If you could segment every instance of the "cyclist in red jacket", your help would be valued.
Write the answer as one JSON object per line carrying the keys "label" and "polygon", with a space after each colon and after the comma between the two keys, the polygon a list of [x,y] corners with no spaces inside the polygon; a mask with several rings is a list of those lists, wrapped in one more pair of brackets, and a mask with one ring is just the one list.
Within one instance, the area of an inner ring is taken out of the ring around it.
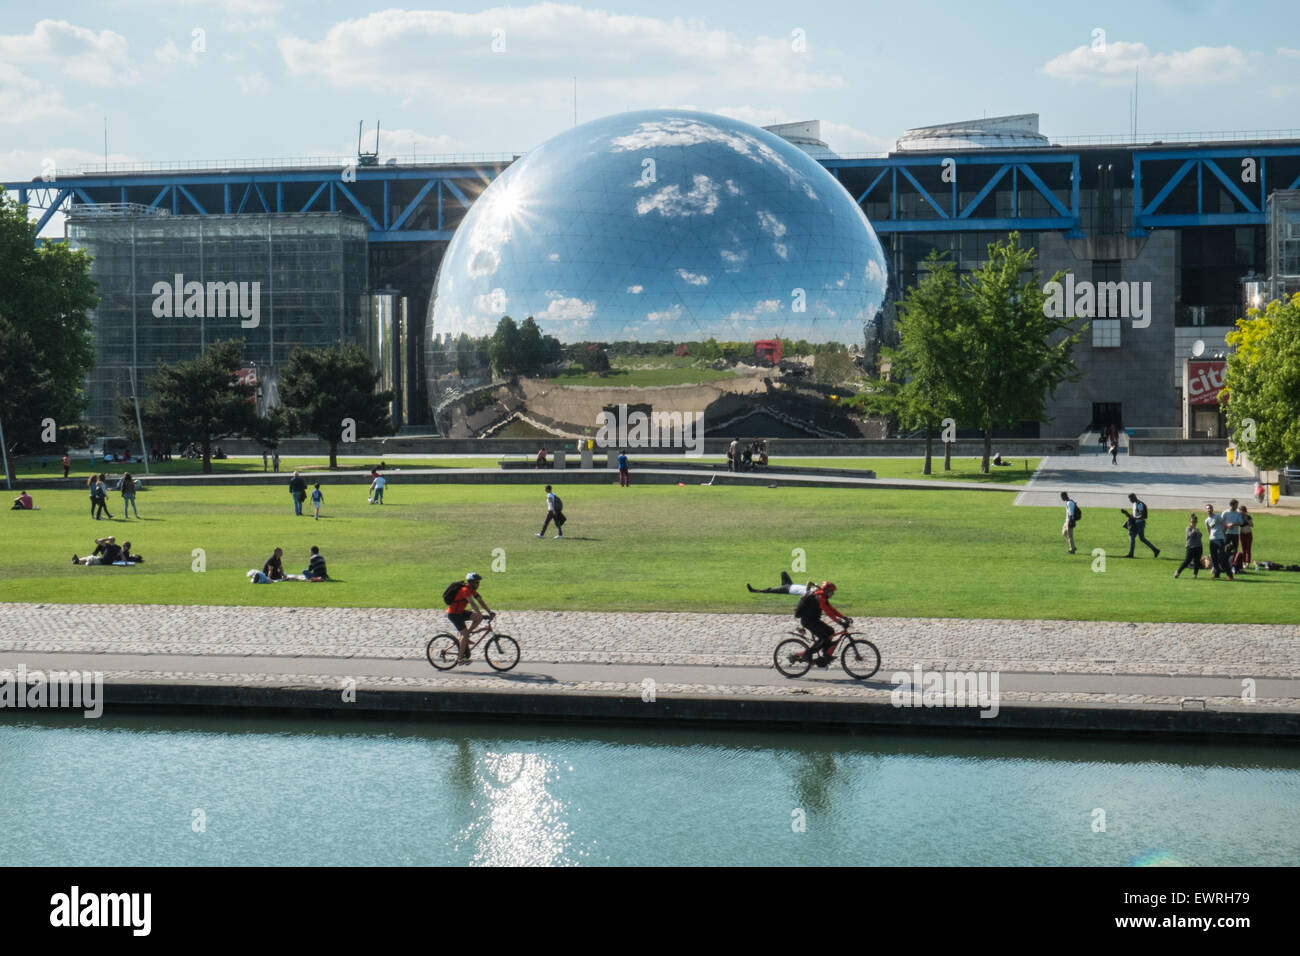
{"label": "cyclist in red jacket", "polygon": [[[834,629],[820,619],[823,614],[846,627],[852,624],[851,620],[840,613],[829,602],[829,598],[836,592],[836,587],[832,582],[824,581],[820,587],[811,590],[801,598],[796,608],[795,614],[802,626],[815,636],[816,640],[806,653],[819,667],[827,667],[833,658],[835,643],[829,641]],[[818,659],[817,655],[824,650],[824,654]]]}

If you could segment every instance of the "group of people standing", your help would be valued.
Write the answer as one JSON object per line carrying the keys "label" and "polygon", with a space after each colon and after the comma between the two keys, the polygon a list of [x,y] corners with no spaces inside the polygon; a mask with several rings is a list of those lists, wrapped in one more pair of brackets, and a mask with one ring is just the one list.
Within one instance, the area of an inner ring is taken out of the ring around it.
{"label": "group of people standing", "polygon": [[749,471],[757,467],[766,467],[768,464],[767,441],[755,441],[742,446],[739,440],[732,440],[727,450],[727,462],[728,470],[735,472]]}
{"label": "group of people standing", "polygon": [[[96,520],[100,520],[101,516],[106,516],[112,521],[113,517],[107,506],[108,480],[105,474],[91,475],[87,483],[90,500],[91,516]],[[125,472],[116,489],[122,494],[123,508],[123,519],[129,517],[128,512],[134,512],[136,518],[140,517],[135,503],[137,483],[130,473]]]}
{"label": "group of people standing", "polygon": [[[1216,514],[1211,503],[1205,505],[1205,534],[1209,540],[1209,563],[1213,579],[1224,575],[1229,580],[1252,564],[1253,534],[1253,519],[1246,506],[1234,499],[1229,502],[1229,510]],[[1197,515],[1192,511],[1186,531],[1186,551],[1184,560],[1173,577],[1178,578],[1186,568],[1191,567],[1195,579],[1203,564],[1202,534],[1197,526]]]}

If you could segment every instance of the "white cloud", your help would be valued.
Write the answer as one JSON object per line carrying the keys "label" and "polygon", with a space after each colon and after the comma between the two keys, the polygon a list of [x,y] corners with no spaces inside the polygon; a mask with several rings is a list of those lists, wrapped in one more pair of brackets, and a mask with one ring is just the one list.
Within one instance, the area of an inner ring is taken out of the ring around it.
{"label": "white cloud", "polygon": [[1295,49],[1282,47],[1277,49],[1277,54],[1288,57],[1300,57],[1300,49]]}
{"label": "white cloud", "polygon": [[[237,32],[268,29],[274,25],[276,15],[283,7],[283,0],[168,0],[168,5],[179,5],[193,9],[196,15],[207,20],[209,16],[215,18],[211,22],[223,30]],[[201,23],[196,25],[207,26]]]}
{"label": "white cloud", "polygon": [[508,307],[509,299],[503,288],[498,287],[493,289],[488,293],[476,297],[476,307],[479,311],[499,316],[504,315]]}
{"label": "white cloud", "polygon": [[653,194],[638,199],[636,208],[639,215],[656,212],[665,218],[700,215],[711,215],[719,205],[718,185],[705,175],[697,174],[693,176],[693,187],[684,194],[677,184],[666,185]]}
{"label": "white cloud", "polygon": [[672,101],[703,92],[713,96],[778,89],[788,94],[806,94],[845,86],[841,76],[817,71],[814,60],[792,52],[788,37],[741,36],[691,20],[625,15],[567,4],[547,2],[518,7],[495,7],[467,14],[445,10],[385,10],[332,25],[319,40],[289,36],[277,42],[290,74],[324,78],[333,85],[407,94],[413,89],[434,89],[449,99],[472,103],[553,103],[570,97],[572,77],[578,74],[585,94],[607,95],[621,102],[644,97],[647,88]]}
{"label": "white cloud", "polygon": [[683,268],[678,268],[677,275],[683,280],[692,285],[700,286],[709,284],[709,277],[706,275],[693,273]]}
{"label": "white cloud", "polygon": [[76,80],[96,85],[130,84],[136,81],[139,76],[127,57],[127,40],[112,30],[95,31],[62,21],[46,19],[38,21],[31,34],[0,35],[0,61],[55,64],[61,67],[64,74]]}
{"label": "white cloud", "polygon": [[644,289],[644,285],[636,285],[628,286],[626,290],[627,294],[638,294],[642,293]]}
{"label": "white cloud", "polygon": [[265,77],[259,71],[248,75],[240,75],[235,77],[236,84],[242,93],[247,94],[260,93],[265,92],[269,89],[269,85]]}
{"label": "white cloud", "polygon": [[588,320],[595,314],[595,301],[586,302],[576,297],[567,297],[554,292],[547,292],[551,299],[546,309],[534,314],[537,320],[583,321]]}
{"label": "white cloud", "polygon": [[1168,88],[1188,87],[1228,82],[1244,78],[1249,72],[1248,59],[1242,51],[1232,46],[1214,47],[1199,46],[1188,50],[1165,53],[1151,53],[1145,44],[1119,41],[1109,43],[1100,51],[1085,45],[1058,55],[1043,66],[1042,72],[1051,77],[1073,81],[1090,81],[1109,86],[1132,86],[1136,70],[1140,70],[1140,80]]}
{"label": "white cloud", "polygon": [[681,305],[675,303],[666,310],[647,313],[646,319],[652,322],[679,320],[683,314],[683,309]]}
{"label": "white cloud", "polygon": [[72,111],[63,105],[62,95],[57,91],[44,88],[38,80],[25,75],[14,65],[0,61],[0,123],[22,123],[32,120],[60,116],[72,115]]}

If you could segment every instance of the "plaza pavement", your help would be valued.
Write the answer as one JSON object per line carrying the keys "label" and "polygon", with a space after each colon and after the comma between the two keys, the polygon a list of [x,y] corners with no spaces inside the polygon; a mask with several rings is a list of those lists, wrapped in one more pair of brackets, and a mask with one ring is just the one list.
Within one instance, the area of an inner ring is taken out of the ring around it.
{"label": "plaza pavement", "polygon": [[[673,696],[762,700],[888,703],[897,671],[998,671],[1001,705],[1231,712],[1257,720],[1268,714],[1300,715],[1300,626],[1265,625],[865,618],[859,631],[880,647],[883,667],[869,682],[853,681],[837,664],[790,681],[772,668],[772,650],[792,624],[787,614],[626,614],[523,611],[501,613],[497,624],[520,642],[523,658],[507,675],[491,672],[477,651],[474,665],[436,673],[423,657],[429,636],[446,629],[444,616],[436,611],[401,609],[60,605],[0,603],[0,671],[18,668],[102,671],[106,682],[181,687],[214,686],[339,689],[350,677],[360,694],[368,690],[624,696],[640,701],[650,679],[660,702]],[[1242,693],[1253,682],[1254,700]]]}

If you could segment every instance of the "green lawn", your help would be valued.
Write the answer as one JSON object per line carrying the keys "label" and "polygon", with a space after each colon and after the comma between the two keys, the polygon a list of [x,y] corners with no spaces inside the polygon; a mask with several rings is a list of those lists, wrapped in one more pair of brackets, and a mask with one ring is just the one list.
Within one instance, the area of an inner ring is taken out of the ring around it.
{"label": "green lawn", "polygon": [[[39,492],[40,512],[4,512],[6,548],[0,549],[0,601],[433,607],[444,584],[472,569],[484,573],[487,601],[499,609],[792,612],[794,601],[781,595],[748,595],[743,585],[770,586],[798,548],[806,553],[807,569],[795,578],[832,578],[841,586],[836,603],[849,615],[1094,619],[1294,623],[1300,616],[1300,573],[1245,574],[1240,582],[1170,580],[1181,554],[1183,511],[1153,513],[1148,536],[1167,551],[1159,558],[1121,559],[1128,542],[1118,522],[1093,509],[1077,533],[1079,555],[1065,554],[1059,509],[1013,507],[1011,496],[947,490],[861,490],[674,486],[560,486],[570,519],[566,541],[534,538],[545,509],[540,486],[404,485],[396,481],[383,507],[366,505],[363,486],[326,487],[326,518],[294,517],[288,494],[278,488],[156,488],[138,496],[143,520],[122,521],[120,495],[109,499],[116,521],[91,521],[82,491]],[[281,545],[288,569],[300,571],[312,544],[320,546],[337,581],[250,586],[243,575]],[[1256,556],[1292,564],[1300,557],[1300,519],[1261,514],[1257,516]],[[148,562],[130,569],[72,567],[71,554],[86,554],[94,537],[110,533],[131,540]],[[1106,572],[1093,573],[1091,549],[1108,549]],[[191,571],[196,547],[205,550],[206,572]],[[725,633],[701,639],[726,644]]]}
{"label": "green lawn", "polygon": [[[771,470],[778,470],[782,467],[816,467],[875,471],[878,478],[895,478],[937,480],[956,480],[1015,485],[1025,484],[1037,469],[1041,458],[1015,458],[1011,467],[991,467],[988,475],[979,473],[981,458],[953,458],[951,471],[944,471],[942,454],[933,458],[931,475],[923,474],[924,458],[817,457],[813,458],[787,458],[779,455],[770,462]],[[695,460],[725,467],[725,456],[706,456]],[[671,457],[651,458],[632,457],[632,467],[638,462],[673,462]]]}
{"label": "green lawn", "polygon": [[[388,462],[389,469],[448,467],[495,467],[501,456],[489,455],[446,458],[395,459]],[[145,466],[141,463],[112,463],[100,461],[92,465],[88,456],[73,459],[69,477],[85,479],[91,474],[105,473],[116,477],[128,469],[133,475],[145,476]],[[61,478],[63,466],[52,456],[43,470],[40,465],[40,457],[20,457],[15,464],[16,481],[33,478]],[[212,461],[213,473],[263,472],[261,457],[240,457]],[[281,458],[280,471],[287,480],[294,470],[328,470],[328,455]],[[201,472],[201,461],[177,458],[167,462],[149,463],[149,472],[156,475],[177,474],[197,474]],[[338,460],[340,470],[369,468],[379,463],[382,456],[340,456]]]}
{"label": "green lawn", "polygon": [[734,371],[707,368],[696,368],[691,366],[660,368],[622,367],[617,366],[604,373],[567,371],[554,377],[553,381],[563,385],[610,387],[657,387],[698,383],[711,380],[736,378]]}

